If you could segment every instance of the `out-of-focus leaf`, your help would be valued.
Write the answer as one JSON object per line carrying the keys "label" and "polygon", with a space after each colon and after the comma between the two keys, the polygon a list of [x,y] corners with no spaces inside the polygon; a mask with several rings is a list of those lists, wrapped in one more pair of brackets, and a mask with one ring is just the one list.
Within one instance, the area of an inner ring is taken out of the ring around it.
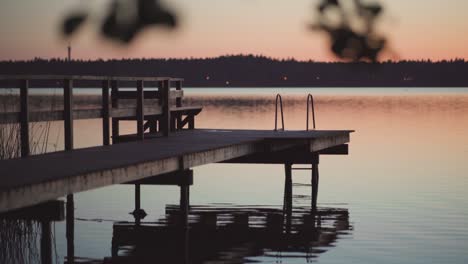
{"label": "out-of-focus leaf", "polygon": [[134,38],[143,28],[154,25],[162,25],[171,28],[176,27],[177,23],[175,15],[162,7],[157,0],[139,0],[135,3],[137,10],[137,16],[130,20],[123,22],[118,20],[117,18],[122,10],[118,5],[118,1],[114,0],[109,10],[109,12],[101,28],[103,35],[107,37],[123,43],[130,43]]}
{"label": "out-of-focus leaf", "polygon": [[370,14],[370,15],[375,17],[381,14],[383,10],[383,8],[381,5],[377,4],[366,4],[368,5],[363,5],[361,6],[361,10],[364,11],[364,14]]}
{"label": "out-of-focus leaf", "polygon": [[141,24],[145,26],[148,25],[156,25],[158,24],[166,26],[170,28],[173,28],[177,26],[176,18],[174,14],[166,9],[160,5],[158,1],[150,0],[138,0],[139,4],[139,16]]}
{"label": "out-of-focus leaf", "polygon": [[[381,5],[377,3],[364,4],[361,0],[354,0],[355,8],[349,8],[340,4],[339,0],[324,0],[319,4],[318,9],[319,21],[309,27],[312,30],[320,30],[329,34],[331,41],[331,51],[338,57],[343,59],[355,61],[364,60],[376,61],[380,53],[384,48],[386,44],[386,40],[374,33],[376,17],[382,13],[383,9]],[[323,12],[329,7],[334,7],[338,8],[341,22],[337,24],[330,23],[331,20],[328,12]],[[350,22],[357,19],[364,23],[364,30],[354,29]]]}
{"label": "out-of-focus leaf", "polygon": [[338,0],[323,0],[321,4],[318,7],[318,11],[321,13],[323,13],[328,7],[333,6],[339,6],[339,4]]}
{"label": "out-of-focus leaf", "polygon": [[83,23],[87,18],[89,16],[85,13],[74,13],[65,18],[65,19],[62,26],[62,32],[65,36],[69,36],[73,34]]}

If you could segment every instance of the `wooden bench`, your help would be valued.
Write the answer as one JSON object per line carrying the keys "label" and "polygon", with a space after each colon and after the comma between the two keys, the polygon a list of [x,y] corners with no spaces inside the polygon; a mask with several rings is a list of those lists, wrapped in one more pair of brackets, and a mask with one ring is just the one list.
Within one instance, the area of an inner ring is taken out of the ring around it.
{"label": "wooden bench", "polygon": [[[156,114],[140,114],[115,118],[112,118],[112,135],[114,143],[119,143],[141,139],[141,132],[140,136],[132,135],[120,135],[119,130],[119,121],[131,121],[143,118],[143,138],[159,136],[167,136],[168,132],[174,132],[179,130],[195,128],[195,117],[202,111],[202,107],[198,106],[182,106],[183,91],[182,88],[182,80],[177,79],[173,81],[163,82],[158,82],[158,90],[143,90],[142,88],[130,91],[120,91],[118,87],[112,87],[111,101],[113,109],[118,109],[120,104],[124,100],[137,100],[137,105],[139,100],[143,102],[149,99],[154,100],[150,103],[156,104],[161,107],[161,112]],[[175,84],[175,90],[170,89],[171,82]],[[175,99],[175,103],[170,102]],[[149,106],[147,102],[145,106]]]}

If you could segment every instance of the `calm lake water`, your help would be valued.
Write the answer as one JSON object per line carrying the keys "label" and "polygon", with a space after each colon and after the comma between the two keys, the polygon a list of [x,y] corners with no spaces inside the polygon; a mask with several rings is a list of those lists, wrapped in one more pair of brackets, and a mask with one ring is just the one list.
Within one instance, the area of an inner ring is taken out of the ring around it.
{"label": "calm lake water", "polygon": [[[189,257],[192,263],[211,263],[236,263],[249,262],[272,263],[445,263],[468,263],[468,89],[305,89],[262,89],[186,89],[187,103],[205,106],[196,123],[197,128],[221,128],[274,129],[274,95],[280,91],[283,96],[286,129],[305,129],[306,95],[310,92],[315,94],[317,129],[352,129],[357,131],[351,135],[350,152],[348,156],[322,156],[320,162],[320,185],[318,202],[324,213],[319,230],[323,235],[318,242],[310,231],[310,237],[290,238],[280,242],[267,228],[283,208],[284,168],[279,165],[245,165],[213,164],[194,168],[194,184],[190,189],[190,202],[193,207],[192,220],[200,222],[205,211],[219,212],[228,218],[218,217],[218,225],[225,221],[227,226],[241,211],[250,213],[248,221],[266,229],[258,234],[252,231],[241,239],[239,234],[228,230],[220,235],[208,232],[189,234]],[[134,187],[129,185],[117,185],[75,194],[75,256],[98,260],[111,256],[114,223],[118,221],[133,221]],[[142,207],[148,215],[143,221],[155,222],[170,216],[179,201],[179,188],[172,186],[142,186]],[[295,216],[293,226],[298,230],[307,226],[307,208],[310,203],[310,171],[295,170],[293,174]],[[75,123],[75,145],[80,148],[101,144],[101,120],[88,120]],[[168,232],[155,237],[154,247],[149,249],[154,256],[154,263],[169,263],[171,240],[183,239]],[[65,222],[54,223],[54,260],[62,264],[66,254]],[[124,125],[124,132],[135,132],[134,124],[129,122]],[[158,246],[162,238],[168,238],[166,247],[158,253]],[[215,255],[204,252],[219,248]],[[131,254],[120,250],[119,255]],[[178,250],[174,256],[184,254]],[[233,241],[231,245],[225,245],[227,241]]]}

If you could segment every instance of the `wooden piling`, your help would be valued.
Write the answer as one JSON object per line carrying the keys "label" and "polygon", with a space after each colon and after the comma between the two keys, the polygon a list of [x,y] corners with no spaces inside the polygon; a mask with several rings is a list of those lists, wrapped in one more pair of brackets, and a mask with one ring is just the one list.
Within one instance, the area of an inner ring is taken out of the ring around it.
{"label": "wooden piling", "polygon": [[103,145],[108,146],[106,145],[110,145],[110,111],[109,106],[110,108],[109,101],[109,80],[104,80],[102,83],[102,111],[103,119],[102,117],[103,135]]}
{"label": "wooden piling", "polygon": [[319,170],[318,166],[319,162],[319,156],[318,154],[314,154],[314,156],[312,166],[312,177],[311,181],[312,189],[312,196],[311,204],[312,212],[316,212],[317,208],[318,187],[319,183]]}
{"label": "wooden piling", "polygon": [[22,80],[20,84],[20,130],[21,152],[21,156],[24,157],[28,156],[30,154],[29,133],[29,113],[28,98],[29,80]]}
{"label": "wooden piling", "polygon": [[284,199],[283,210],[283,214],[286,218],[284,222],[286,228],[285,229],[286,233],[289,234],[291,230],[292,218],[292,206],[293,208],[292,201],[292,194],[293,196],[292,187],[292,164],[288,163],[287,163],[283,166],[285,166],[285,180]]}
{"label": "wooden piling", "polygon": [[137,225],[141,224],[141,218],[140,214],[141,206],[141,197],[140,184],[135,184],[135,208],[134,212],[135,222]]}
{"label": "wooden piling", "polygon": [[190,186],[186,184],[182,184],[184,185],[180,185],[180,206],[181,218],[182,226],[187,229],[188,225],[189,203],[190,196],[189,194],[190,190]]}
{"label": "wooden piling", "polygon": [[52,258],[52,233],[51,222],[49,221],[42,221],[41,224],[41,240],[40,244],[41,254],[41,263],[44,264],[51,264],[53,263]]}
{"label": "wooden piling", "polygon": [[75,257],[74,250],[74,199],[73,194],[69,194],[68,196],[67,194],[66,211],[66,228],[67,250],[67,263],[69,263],[73,264],[74,262],[74,255]]}

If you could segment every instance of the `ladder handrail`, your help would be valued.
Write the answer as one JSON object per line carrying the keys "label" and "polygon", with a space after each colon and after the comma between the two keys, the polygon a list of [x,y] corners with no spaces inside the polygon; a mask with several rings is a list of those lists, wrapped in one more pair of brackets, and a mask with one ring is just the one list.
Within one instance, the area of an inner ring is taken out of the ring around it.
{"label": "ladder handrail", "polygon": [[283,107],[282,98],[280,94],[278,94],[276,95],[275,112],[275,130],[273,131],[278,131],[277,123],[278,119],[278,101],[280,104],[281,115],[282,127],[283,132],[285,128],[284,123],[284,118]]}
{"label": "ladder handrail", "polygon": [[314,103],[314,99],[312,95],[310,94],[308,94],[307,99],[307,104],[306,121],[306,131],[309,131],[309,110],[311,105],[312,110],[313,126],[313,130],[317,129],[316,128],[315,115]]}

